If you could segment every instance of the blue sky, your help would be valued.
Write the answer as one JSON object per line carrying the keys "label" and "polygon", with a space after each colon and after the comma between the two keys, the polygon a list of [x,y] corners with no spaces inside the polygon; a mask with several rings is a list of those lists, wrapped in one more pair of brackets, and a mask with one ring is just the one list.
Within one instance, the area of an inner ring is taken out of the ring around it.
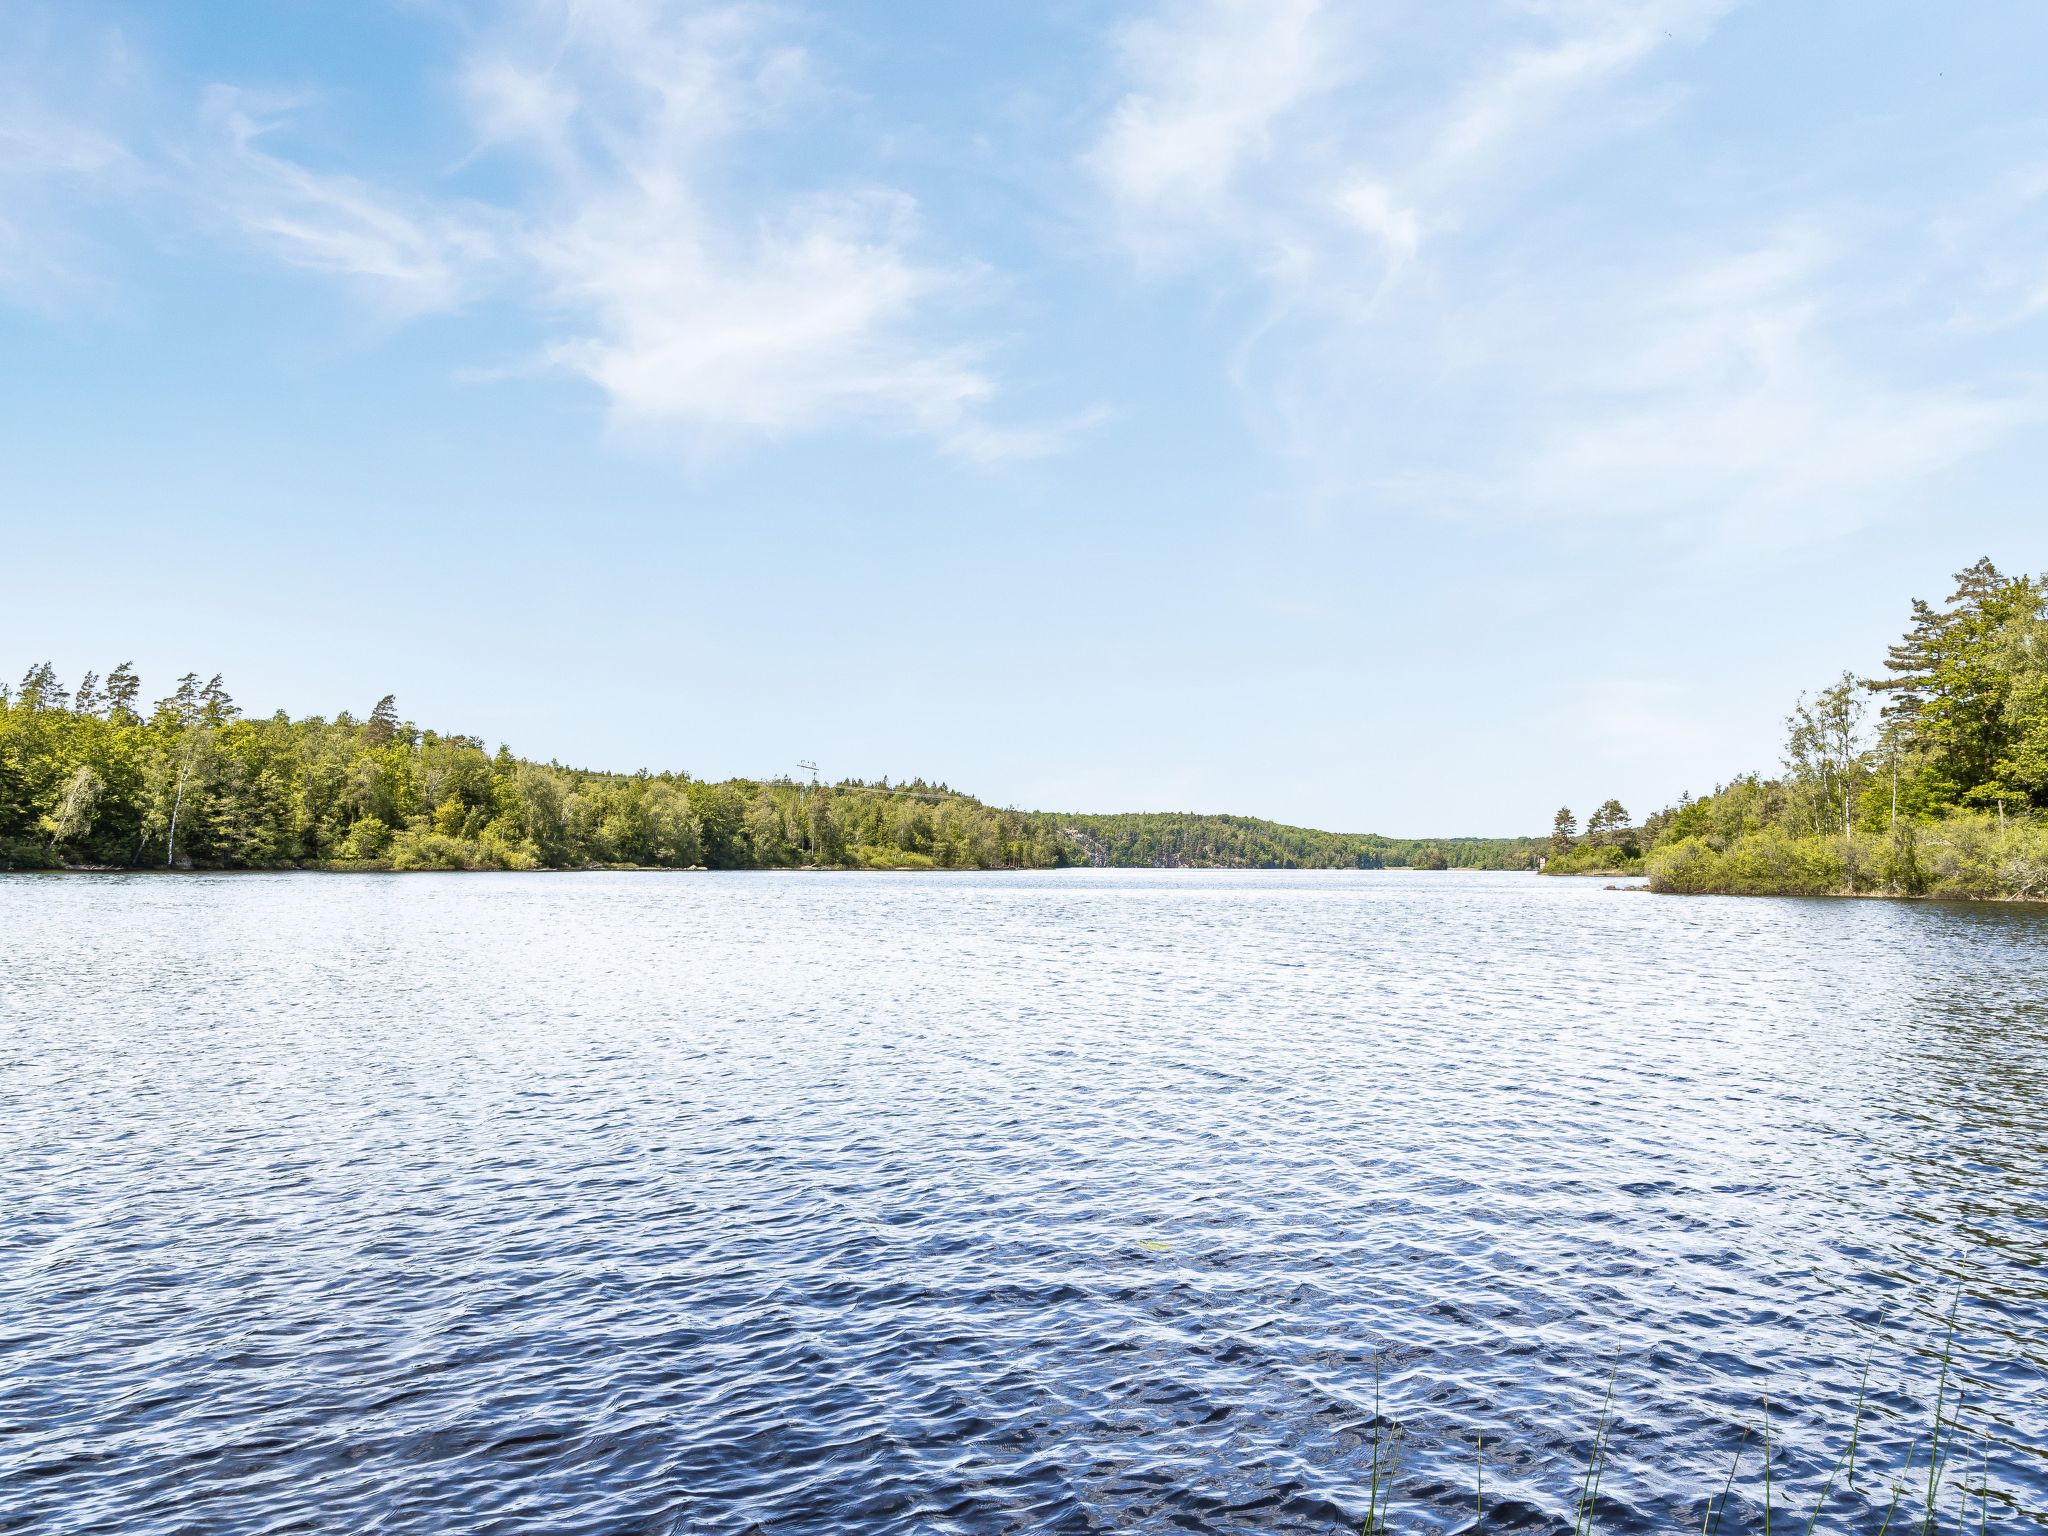
{"label": "blue sky", "polygon": [[1876,663],[1907,607],[1977,556],[2040,567],[2048,322],[2048,10],[2025,3],[1316,3],[687,5],[648,0],[210,0],[204,7],[20,0],[0,11],[0,661],[78,672],[133,658],[155,692],[184,670],[222,671],[246,708],[332,714],[394,692],[411,719],[589,766],[766,776],[812,756],[832,775],[923,774],[1025,807],[1233,810],[1355,831],[1511,833],[1615,794],[1637,813],[1774,758],[1795,693]]}

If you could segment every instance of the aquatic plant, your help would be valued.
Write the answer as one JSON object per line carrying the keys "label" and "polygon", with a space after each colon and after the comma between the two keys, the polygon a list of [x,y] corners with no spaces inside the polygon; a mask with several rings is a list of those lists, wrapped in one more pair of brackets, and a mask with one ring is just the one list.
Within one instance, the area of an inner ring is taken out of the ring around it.
{"label": "aquatic plant", "polygon": [[[1930,1425],[1908,1445],[1904,1462],[1889,1481],[1889,1497],[1878,1536],[1890,1536],[1914,1481],[1923,1442],[1929,1450],[1919,1493],[1919,1536],[1941,1536],[1941,1498],[1951,1482],[1949,1467],[1963,1440],[1963,1392],[1956,1385],[1955,1335],[1961,1296],[1949,1307]],[[1719,1536],[1750,1439],[1761,1440],[1760,1500],[1761,1528],[1767,1535],[1784,1514],[1785,1491],[1774,1465],[1781,1447],[1774,1443],[1771,1391],[1767,1382],[1760,1395],[1758,1425],[1743,1428],[1719,1493],[1709,1492],[1701,1518],[1699,1536]],[[1375,1354],[1367,1510],[1360,1536],[1386,1536],[1409,1428],[1383,1411],[1380,1366]],[[1611,1464],[1618,1361],[1611,1370],[1575,1499],[1572,1536],[1593,1536],[1605,1472]],[[1802,1536],[1814,1536],[1838,1486],[1854,1489],[1869,1404],[1870,1362],[1866,1360],[1860,1374],[1851,1423],[1803,1526]],[[1978,1430],[1979,1472],[1974,1490],[1961,1476],[1953,1479],[1958,1501],[1953,1527],[1958,1536],[1970,1536],[1970,1499],[1976,1496],[1977,1536],[1988,1530],[1991,1436]],[[1474,1532],[1485,1526],[1485,1434],[1477,1435],[1474,1463]]]}

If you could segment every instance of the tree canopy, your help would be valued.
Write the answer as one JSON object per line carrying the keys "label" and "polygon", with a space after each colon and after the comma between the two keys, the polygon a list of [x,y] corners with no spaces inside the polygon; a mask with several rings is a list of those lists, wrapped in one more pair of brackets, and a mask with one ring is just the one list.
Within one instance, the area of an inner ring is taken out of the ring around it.
{"label": "tree canopy", "polygon": [[710,783],[679,772],[620,774],[531,761],[467,735],[434,732],[404,719],[388,694],[363,717],[247,717],[220,678],[187,673],[155,704],[143,706],[141,682],[127,662],[68,690],[46,662],[0,693],[0,867],[511,869],[633,867],[1046,868],[1069,864],[1363,868],[1390,866],[1529,867],[1534,842],[1445,838],[1431,843],[1315,831],[1241,817],[1168,815],[1066,816],[993,807],[941,784],[732,780]]}
{"label": "tree canopy", "polygon": [[1889,650],[1875,679],[1846,672],[1798,701],[1789,717],[1781,772],[1743,774],[1698,800],[1687,796],[1645,824],[1651,882],[1663,889],[1798,892],[1839,890],[1970,896],[2048,896],[2048,578],[2005,576],[1987,557],[1958,573],[1945,604],[1913,599],[1905,633]]}

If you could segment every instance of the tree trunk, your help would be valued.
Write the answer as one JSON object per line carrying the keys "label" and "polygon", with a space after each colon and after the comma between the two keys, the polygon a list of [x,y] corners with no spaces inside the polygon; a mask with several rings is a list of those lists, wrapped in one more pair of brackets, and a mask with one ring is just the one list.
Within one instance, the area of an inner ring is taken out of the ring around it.
{"label": "tree trunk", "polygon": [[176,828],[182,802],[182,791],[190,769],[189,757],[181,766],[174,795],[174,804],[168,831],[166,868],[174,867]]}

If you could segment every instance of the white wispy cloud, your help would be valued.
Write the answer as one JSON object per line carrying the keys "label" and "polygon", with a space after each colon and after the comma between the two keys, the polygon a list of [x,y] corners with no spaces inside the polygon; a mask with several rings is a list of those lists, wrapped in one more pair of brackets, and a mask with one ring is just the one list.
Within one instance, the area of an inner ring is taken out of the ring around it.
{"label": "white wispy cloud", "polygon": [[207,92],[202,110],[208,158],[196,168],[212,202],[250,239],[284,263],[348,280],[382,312],[397,319],[456,307],[481,287],[487,269],[499,253],[487,215],[476,209],[444,208],[425,198],[405,199],[344,172],[316,172],[264,146],[303,101],[216,86]]}
{"label": "white wispy cloud", "polygon": [[1128,26],[1119,48],[1131,82],[1086,158],[1141,239],[1153,224],[1224,216],[1243,176],[1275,151],[1279,127],[1289,113],[1329,91],[1344,78],[1345,53],[1323,0],[1183,0],[1158,17]]}
{"label": "white wispy cloud", "polygon": [[[1445,56],[1446,13],[1433,9],[1420,31],[1334,31],[1317,7],[1171,3],[1125,34],[1123,90],[1080,162],[1105,198],[1104,230],[1147,271],[1156,248],[1238,279],[1257,299],[1231,370],[1251,415],[1302,468],[1317,504],[1372,502],[1484,516],[1625,517],[1754,545],[1833,534],[2042,417],[2042,390],[2022,377],[1962,376],[1858,356],[1855,339],[1917,300],[1914,282],[1871,270],[1872,235],[1848,209],[1807,209],[1805,219],[1664,232],[1609,207],[1602,228],[1572,227],[1542,207],[1537,189],[1625,133],[1639,133],[1687,100],[1682,85],[1650,68],[1707,41],[1738,0],[1534,0],[1514,7],[1457,7],[1470,41]],[[2006,316],[2037,290],[2007,276]],[[1254,60],[1232,90],[1228,58]],[[1208,169],[1183,169],[1173,146],[1177,142]]]}
{"label": "white wispy cloud", "polygon": [[64,202],[128,164],[129,158],[123,146],[93,126],[67,120],[18,101],[0,105],[0,292],[20,303],[46,304],[78,291],[90,281],[77,239],[63,215]]}
{"label": "white wispy cloud", "polygon": [[1148,266],[1244,259],[1287,305],[1369,314],[1436,233],[1470,227],[1497,186],[1599,131],[1587,104],[1665,47],[1696,41],[1739,0],[1563,0],[1512,7],[1511,26],[1488,21],[1483,7],[1459,8],[1455,21],[1471,28],[1472,43],[1432,88],[1418,84],[1408,58],[1439,50],[1448,11],[1433,11],[1421,36],[1363,23],[1359,14],[1312,0],[1174,0],[1121,32],[1116,54],[1125,84],[1080,162],[1105,198],[1108,227],[1119,244]]}
{"label": "white wispy cloud", "polygon": [[776,432],[823,425],[849,416],[875,416],[946,436],[995,393],[993,381],[962,352],[920,345],[909,333],[923,302],[953,278],[906,255],[903,232],[913,213],[907,200],[888,193],[845,194],[792,207],[777,220],[734,235],[703,216],[684,188],[642,177],[626,192],[587,204],[566,224],[535,232],[527,251],[545,271],[556,302],[592,322],[588,331],[550,347],[553,359],[604,388],[628,423]]}
{"label": "white wispy cloud", "polygon": [[1553,26],[1551,37],[1511,46],[1484,64],[1453,96],[1415,173],[1416,180],[1440,195],[1449,195],[1507,162],[1544,153],[1546,138],[1561,127],[1571,130],[1589,95],[1623,77],[1662,48],[1699,42],[1740,0],[1563,0],[1523,8]]}
{"label": "white wispy cloud", "polygon": [[532,0],[476,39],[458,74],[479,157],[517,184],[517,196],[487,205],[428,192],[402,193],[344,173],[312,170],[272,147],[283,104],[215,91],[207,111],[225,155],[220,196],[250,238],[285,262],[349,279],[401,314],[452,308],[481,292],[531,309],[547,332],[543,360],[602,389],[621,428],[639,436],[676,435],[693,446],[856,423],[922,434],[977,460],[1043,451],[1057,428],[1006,429],[986,419],[999,388],[981,349],[943,334],[945,319],[974,295],[981,273],[973,262],[927,256],[917,201],[899,189],[859,182],[735,191],[732,169],[751,136],[776,132],[826,99],[814,62],[781,10],[754,4],[707,6],[652,0]]}
{"label": "white wispy cloud", "polygon": [[[1405,455],[1381,442],[1349,466],[1353,488],[1421,509],[1514,518],[1545,517],[1587,528],[1628,520],[1683,538],[1748,549],[1789,546],[1849,531],[2025,426],[2048,419],[2048,390],[2025,375],[1943,374],[1859,356],[1854,341],[1886,302],[1853,268],[1862,241],[1809,219],[1761,241],[1702,258],[1588,267],[1572,280],[1550,279],[1537,306],[1522,292],[1433,317],[1406,343],[1471,359],[1445,389],[1460,426],[1460,452]],[[1350,372],[1345,383],[1384,404],[1386,384]]]}
{"label": "white wispy cloud", "polygon": [[771,10],[748,6],[704,10],[609,0],[585,7],[543,5],[469,67],[468,84],[481,132],[532,155],[544,178],[518,240],[551,308],[570,322],[547,355],[605,390],[623,424],[641,429],[674,425],[706,439],[732,433],[781,433],[861,419],[950,439],[976,421],[997,387],[968,347],[929,340],[922,329],[929,306],[971,281],[972,268],[919,258],[917,203],[899,190],[865,185],[788,192],[739,209],[716,202],[709,188],[728,142],[781,121],[815,92],[813,62]]}
{"label": "white wispy cloud", "polygon": [[0,299],[41,308],[54,307],[94,291],[99,285],[95,246],[84,228],[94,210],[133,195],[145,170],[127,143],[117,109],[119,96],[131,83],[132,65],[118,36],[95,36],[79,58],[60,58],[48,41],[48,15],[36,6],[0,15]]}

